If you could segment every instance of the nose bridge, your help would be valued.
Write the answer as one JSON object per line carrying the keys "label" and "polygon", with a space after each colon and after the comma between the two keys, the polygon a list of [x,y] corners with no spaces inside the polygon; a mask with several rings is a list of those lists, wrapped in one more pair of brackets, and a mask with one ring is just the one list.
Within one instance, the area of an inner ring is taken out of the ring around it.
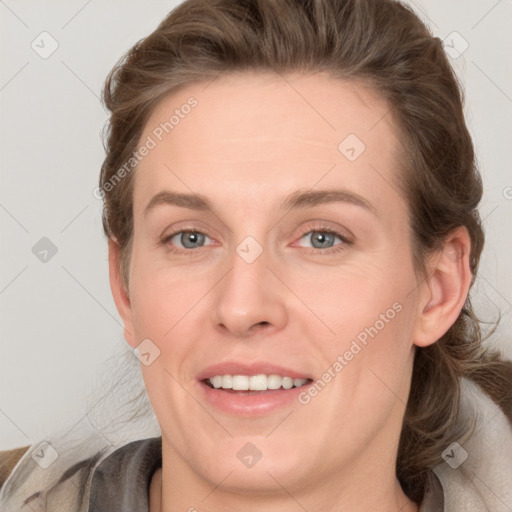
{"label": "nose bridge", "polygon": [[265,325],[266,330],[273,330],[282,328],[286,320],[286,316],[282,286],[267,266],[271,264],[268,251],[252,236],[247,236],[236,247],[230,258],[229,264],[230,270],[217,288],[212,320],[216,326],[225,328],[237,337],[245,337],[249,335],[249,331],[254,330],[256,325]]}

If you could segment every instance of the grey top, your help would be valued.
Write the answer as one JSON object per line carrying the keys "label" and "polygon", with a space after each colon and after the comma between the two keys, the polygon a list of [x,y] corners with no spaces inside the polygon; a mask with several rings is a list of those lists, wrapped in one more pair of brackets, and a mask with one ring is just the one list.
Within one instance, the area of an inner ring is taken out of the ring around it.
{"label": "grey top", "polygon": [[[94,472],[91,486],[89,512],[149,512],[149,489],[152,477],[155,471],[162,466],[161,436],[132,442],[117,449],[100,463]],[[440,512],[444,511],[442,486],[432,471],[432,478],[419,512]]]}
{"label": "grey top", "polygon": [[152,477],[155,471],[162,466],[161,437],[156,437],[132,442],[117,449],[100,463],[96,469],[93,476],[90,495],[89,512],[149,512],[149,489]]}

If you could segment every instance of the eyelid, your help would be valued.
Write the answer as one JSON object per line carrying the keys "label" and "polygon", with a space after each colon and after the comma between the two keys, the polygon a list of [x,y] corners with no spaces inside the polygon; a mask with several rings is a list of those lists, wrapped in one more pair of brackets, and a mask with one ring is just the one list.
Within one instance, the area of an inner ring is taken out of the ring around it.
{"label": "eyelid", "polygon": [[197,220],[192,220],[177,223],[167,227],[158,238],[157,245],[171,238],[177,234],[184,232],[190,232],[199,233],[204,235],[213,240],[217,235],[213,236],[207,233],[214,231],[214,230],[204,225],[201,221]]}
{"label": "eyelid", "polygon": [[312,232],[327,232],[335,234],[348,243],[352,243],[354,241],[355,237],[351,231],[341,226],[336,224],[334,225],[324,220],[314,220],[307,223],[307,227],[300,227],[301,237]]}
{"label": "eyelid", "polygon": [[300,236],[298,240],[300,240],[309,235],[312,233],[327,233],[332,235],[338,238],[343,242],[349,243],[347,242],[349,242],[347,238],[343,235],[337,231],[330,228],[313,228],[315,229],[310,229],[306,231]]}

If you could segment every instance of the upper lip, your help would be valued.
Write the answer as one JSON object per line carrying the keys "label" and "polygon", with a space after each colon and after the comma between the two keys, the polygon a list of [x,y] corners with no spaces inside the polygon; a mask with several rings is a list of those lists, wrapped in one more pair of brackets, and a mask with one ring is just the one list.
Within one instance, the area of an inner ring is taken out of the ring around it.
{"label": "upper lip", "polygon": [[284,377],[290,377],[294,379],[313,379],[310,375],[305,372],[295,370],[281,366],[268,362],[250,362],[248,363],[232,361],[225,361],[209,366],[200,372],[197,377],[198,380],[204,380],[219,375],[244,375],[251,376],[263,374],[268,375],[275,374]]}

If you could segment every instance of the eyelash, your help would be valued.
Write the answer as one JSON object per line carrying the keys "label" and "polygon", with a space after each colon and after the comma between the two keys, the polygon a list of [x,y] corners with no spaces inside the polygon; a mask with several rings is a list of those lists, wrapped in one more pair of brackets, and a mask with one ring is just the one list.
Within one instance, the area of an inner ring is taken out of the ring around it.
{"label": "eyelash", "polygon": [[[318,254],[329,255],[341,252],[353,243],[343,235],[337,231],[325,226],[316,226],[304,232],[299,238],[299,241],[306,236],[315,232],[320,233],[327,233],[339,238],[342,243],[326,249],[310,248],[304,248],[309,254]],[[180,229],[162,237],[160,240],[161,245],[167,246],[172,238],[178,234],[187,233],[194,233],[209,236],[201,231],[193,229]],[[168,248],[169,252],[179,254],[187,253],[190,255],[196,253],[205,247],[201,247],[190,249],[184,249]]]}

